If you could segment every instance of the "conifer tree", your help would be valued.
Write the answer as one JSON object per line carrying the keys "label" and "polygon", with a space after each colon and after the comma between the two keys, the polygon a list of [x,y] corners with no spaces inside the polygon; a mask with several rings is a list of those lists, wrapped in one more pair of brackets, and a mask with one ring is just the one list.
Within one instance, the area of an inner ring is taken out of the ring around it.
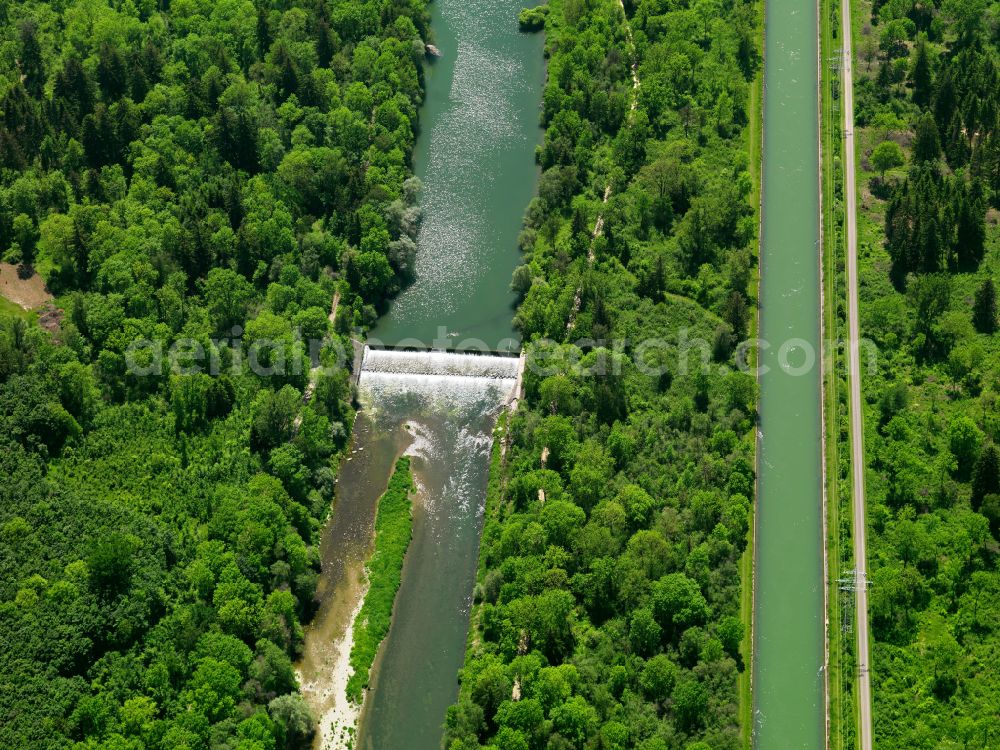
{"label": "conifer tree", "polygon": [[1000,493],[1000,454],[995,445],[991,444],[984,448],[973,469],[972,490],[972,504],[974,509],[978,511],[986,495]]}
{"label": "conifer tree", "polygon": [[956,229],[956,254],[960,267],[964,269],[974,269],[983,258],[985,241],[985,213],[977,194],[978,190],[966,189],[957,191],[953,206]]}
{"label": "conifer tree", "polygon": [[935,119],[940,129],[948,126],[957,107],[957,97],[950,65],[945,65],[936,80],[936,90],[933,103]]}
{"label": "conifer tree", "polygon": [[992,279],[986,279],[977,290],[973,308],[973,322],[978,332],[990,335],[996,331],[997,323],[997,316],[995,288]]}
{"label": "conifer tree", "polygon": [[919,163],[935,161],[940,156],[940,142],[938,129],[933,117],[930,113],[924,113],[918,122],[916,129],[916,138],[913,152],[914,162]]}
{"label": "conifer tree", "polygon": [[913,102],[921,107],[926,107],[930,103],[933,84],[933,74],[925,35],[921,34],[916,45],[914,61],[911,73],[911,79],[913,86]]}
{"label": "conifer tree", "polygon": [[954,169],[965,165],[969,158],[970,150],[960,113],[956,109],[947,128],[944,147],[949,165]]}

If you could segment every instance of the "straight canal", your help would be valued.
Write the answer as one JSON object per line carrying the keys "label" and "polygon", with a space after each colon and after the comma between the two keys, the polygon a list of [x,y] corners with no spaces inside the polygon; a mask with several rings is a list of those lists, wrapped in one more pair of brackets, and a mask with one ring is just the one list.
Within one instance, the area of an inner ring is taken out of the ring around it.
{"label": "straight canal", "polygon": [[769,0],[765,3],[764,124],[760,310],[760,420],[758,436],[758,498],[755,547],[754,745],[761,750],[781,748],[823,748],[825,731],[823,510],[821,389],[822,383],[819,198],[818,26],[816,4],[799,0]]}

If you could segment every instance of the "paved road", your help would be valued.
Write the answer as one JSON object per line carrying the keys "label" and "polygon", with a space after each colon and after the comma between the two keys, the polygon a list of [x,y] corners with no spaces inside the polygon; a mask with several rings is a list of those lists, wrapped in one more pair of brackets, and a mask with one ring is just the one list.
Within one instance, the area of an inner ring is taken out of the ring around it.
{"label": "paved road", "polygon": [[859,672],[857,676],[859,711],[858,732],[861,750],[872,750],[872,734],[869,633],[868,618],[865,494],[864,476],[863,423],[860,378],[857,247],[855,154],[853,104],[851,17],[850,0],[841,0],[843,71],[842,95],[845,135],[845,207],[846,215],[849,342],[851,446],[854,557],[856,562],[856,625]]}

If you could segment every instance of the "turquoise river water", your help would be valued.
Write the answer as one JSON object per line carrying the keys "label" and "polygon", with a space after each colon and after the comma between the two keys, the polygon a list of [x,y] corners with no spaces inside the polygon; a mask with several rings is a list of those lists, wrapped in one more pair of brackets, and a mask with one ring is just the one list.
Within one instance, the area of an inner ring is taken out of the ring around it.
{"label": "turquoise river water", "polygon": [[428,345],[443,332],[452,347],[467,338],[479,338],[492,349],[514,348],[512,324],[515,299],[508,286],[518,261],[517,240],[525,210],[534,194],[538,171],[532,155],[541,138],[539,115],[545,73],[541,34],[527,35],[518,31],[517,15],[522,6],[534,4],[520,0],[436,0],[431,3],[431,27],[442,56],[425,67],[426,98],[420,113],[420,131],[415,148],[415,172],[422,182],[423,223],[417,240],[416,281],[397,297],[370,335],[390,345],[410,336]]}

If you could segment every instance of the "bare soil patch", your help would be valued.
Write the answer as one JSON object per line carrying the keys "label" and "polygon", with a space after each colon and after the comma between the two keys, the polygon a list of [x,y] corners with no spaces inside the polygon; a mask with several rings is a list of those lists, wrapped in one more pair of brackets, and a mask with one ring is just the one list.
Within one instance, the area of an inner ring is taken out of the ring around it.
{"label": "bare soil patch", "polygon": [[53,297],[46,288],[44,279],[32,270],[6,263],[0,263],[0,295],[27,310],[31,310],[52,301]]}

